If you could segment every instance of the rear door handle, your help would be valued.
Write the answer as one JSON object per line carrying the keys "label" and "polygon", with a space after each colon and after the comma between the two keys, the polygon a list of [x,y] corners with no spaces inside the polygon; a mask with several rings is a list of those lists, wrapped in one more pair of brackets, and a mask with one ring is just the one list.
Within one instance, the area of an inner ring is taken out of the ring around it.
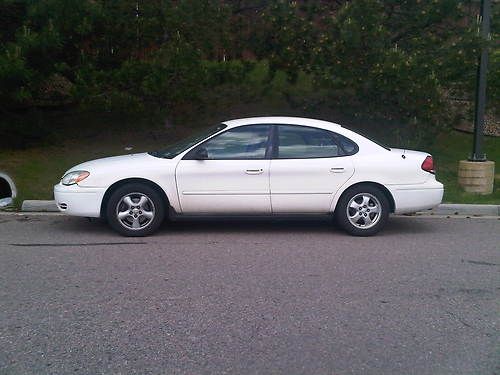
{"label": "rear door handle", "polygon": [[263,173],[263,169],[248,169],[244,172],[247,174],[252,175],[262,174]]}
{"label": "rear door handle", "polygon": [[333,173],[344,173],[345,171],[346,170],[342,167],[333,167],[329,170]]}

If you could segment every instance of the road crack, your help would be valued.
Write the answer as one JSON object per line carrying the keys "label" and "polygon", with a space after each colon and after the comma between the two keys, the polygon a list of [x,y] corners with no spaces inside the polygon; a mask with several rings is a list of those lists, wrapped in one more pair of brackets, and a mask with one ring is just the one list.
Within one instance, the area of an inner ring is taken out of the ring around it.
{"label": "road crack", "polygon": [[139,245],[147,244],[147,242],[100,242],[96,243],[12,243],[8,245],[19,247],[70,247],[91,246],[105,246],[128,245],[136,245],[141,244]]}

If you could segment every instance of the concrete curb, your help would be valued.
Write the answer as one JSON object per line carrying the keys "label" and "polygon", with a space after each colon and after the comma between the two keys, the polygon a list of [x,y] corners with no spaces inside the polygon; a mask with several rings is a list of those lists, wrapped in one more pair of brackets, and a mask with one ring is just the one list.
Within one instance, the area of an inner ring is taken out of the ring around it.
{"label": "concrete curb", "polygon": [[[483,216],[500,216],[500,205],[472,204],[442,204],[433,209],[418,212],[419,215],[460,215]],[[22,202],[21,212],[59,212],[55,201],[48,200],[44,201],[40,200],[26,200]]]}
{"label": "concrete curb", "polygon": [[56,204],[54,200],[26,200],[22,202],[21,211],[26,212],[59,212],[59,211]]}
{"label": "concrete curb", "polygon": [[431,210],[418,212],[420,214],[425,213],[429,214],[429,213],[437,215],[462,215],[485,216],[500,216],[500,205],[476,204],[442,204]]}

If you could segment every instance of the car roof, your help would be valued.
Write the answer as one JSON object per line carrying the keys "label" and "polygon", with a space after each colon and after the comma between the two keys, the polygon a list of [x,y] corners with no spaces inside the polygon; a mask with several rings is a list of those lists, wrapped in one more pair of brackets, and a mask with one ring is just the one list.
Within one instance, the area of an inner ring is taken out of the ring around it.
{"label": "car roof", "polygon": [[243,125],[258,124],[283,124],[300,125],[309,126],[326,127],[337,128],[341,127],[341,125],[327,121],[307,118],[296,117],[271,116],[267,117],[255,117],[236,119],[222,122],[229,127],[235,127]]}

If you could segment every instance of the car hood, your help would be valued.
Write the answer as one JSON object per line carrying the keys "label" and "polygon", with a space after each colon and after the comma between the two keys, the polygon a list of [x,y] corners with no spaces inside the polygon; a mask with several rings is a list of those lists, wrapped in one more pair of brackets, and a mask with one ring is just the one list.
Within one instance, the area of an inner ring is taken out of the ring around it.
{"label": "car hood", "polygon": [[149,163],[153,162],[158,159],[152,156],[147,153],[135,153],[137,154],[132,154],[117,156],[102,158],[89,161],[79,164],[73,167],[66,172],[67,173],[78,170],[85,170],[91,172],[103,169],[108,169],[112,170],[116,168],[120,168],[126,166],[129,170],[134,168],[140,166],[144,167],[145,163],[149,164]]}
{"label": "car hood", "polygon": [[129,178],[141,178],[154,181],[160,176],[164,177],[174,175],[175,171],[176,161],[170,159],[158,158],[146,153],[132,154],[98,159],[82,163],[75,166],[66,172],[67,173],[72,171],[83,170],[90,172],[90,176],[77,184],[82,187],[107,187],[117,181]]}

